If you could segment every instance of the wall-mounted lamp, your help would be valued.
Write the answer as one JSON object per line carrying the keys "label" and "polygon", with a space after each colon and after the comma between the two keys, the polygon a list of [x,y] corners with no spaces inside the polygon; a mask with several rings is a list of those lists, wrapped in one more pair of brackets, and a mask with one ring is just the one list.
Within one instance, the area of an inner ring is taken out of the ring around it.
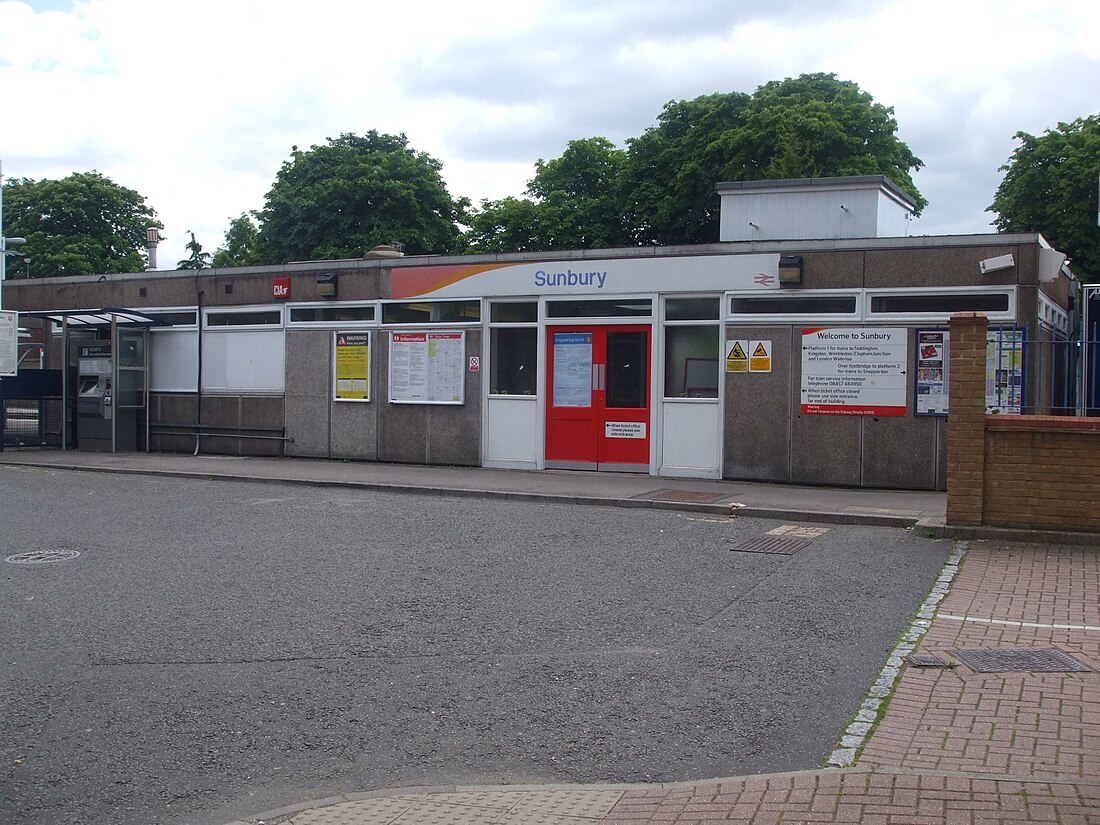
{"label": "wall-mounted lamp", "polygon": [[755,229],[759,229],[759,226],[755,223],[749,220],[748,225],[751,227]]}
{"label": "wall-mounted lamp", "polygon": [[780,284],[800,284],[802,279],[803,256],[780,256],[778,274]]}
{"label": "wall-mounted lamp", "polygon": [[316,279],[318,295],[323,298],[332,299],[337,297],[338,291],[338,280],[337,273],[331,272],[318,275]]}

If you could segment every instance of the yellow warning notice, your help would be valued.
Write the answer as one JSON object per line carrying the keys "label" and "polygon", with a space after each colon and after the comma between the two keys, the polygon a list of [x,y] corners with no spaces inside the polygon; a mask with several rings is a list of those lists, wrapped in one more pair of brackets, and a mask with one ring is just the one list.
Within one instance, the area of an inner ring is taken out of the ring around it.
{"label": "yellow warning notice", "polygon": [[749,370],[752,372],[771,372],[772,368],[772,341],[756,340],[758,341],[751,341],[749,348],[752,354],[749,360]]}
{"label": "yellow warning notice", "polygon": [[749,371],[749,359],[747,354],[748,342],[743,340],[737,340],[733,341],[727,341],[726,362],[726,373],[743,373]]}

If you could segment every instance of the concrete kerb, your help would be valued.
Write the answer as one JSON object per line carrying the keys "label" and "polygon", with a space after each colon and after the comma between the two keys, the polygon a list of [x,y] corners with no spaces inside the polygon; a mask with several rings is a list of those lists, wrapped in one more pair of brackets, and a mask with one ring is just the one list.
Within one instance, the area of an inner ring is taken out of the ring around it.
{"label": "concrete kerb", "polygon": [[627,509],[653,509],[682,511],[729,517],[750,517],[818,523],[909,528],[916,524],[917,518],[912,516],[814,511],[748,506],[737,503],[709,503],[625,497],[578,496],[549,493],[444,487],[424,485],[329,479],[309,479],[250,475],[244,473],[70,465],[9,461],[4,464],[45,469],[106,473],[125,475],[169,477],[186,479],[365,490],[392,493],[410,493],[461,498],[495,499],[573,505],[603,506]]}
{"label": "concrete kerb", "polygon": [[753,780],[791,778],[836,773],[868,772],[857,769],[820,768],[815,769],[767,774],[757,774],[662,783],[539,784],[473,785],[445,785],[400,787],[350,793],[313,800],[259,813],[246,819],[233,820],[224,825],[270,825],[307,811],[342,804],[405,796],[431,797],[447,794],[506,793],[559,793],[565,795],[573,793],[647,791],[669,791]]}
{"label": "concrete kerb", "polygon": [[945,599],[956,576],[967,550],[967,542],[961,541],[956,544],[930,591],[887,659],[875,682],[868,691],[855,715],[826,761],[826,765],[844,768],[856,765],[860,752],[886,712],[905,664],[905,658],[915,651],[923,637],[931,627],[941,602]]}

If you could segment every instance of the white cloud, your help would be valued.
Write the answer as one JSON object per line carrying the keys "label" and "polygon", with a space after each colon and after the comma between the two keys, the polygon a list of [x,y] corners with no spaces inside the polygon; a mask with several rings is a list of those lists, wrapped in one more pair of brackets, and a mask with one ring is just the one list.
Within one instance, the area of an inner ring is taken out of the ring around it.
{"label": "white cloud", "polygon": [[570,139],[602,135],[620,142],[652,125],[665,102],[714,92],[751,91],[763,82],[812,71],[836,72],[895,108],[901,136],[927,164],[916,180],[931,203],[915,231],[938,233],[988,231],[990,203],[1017,130],[1035,132],[1100,110],[1100,4],[1067,0],[1036,4],[1020,0],[925,3],[787,0],[745,8],[727,0],[607,0],[596,5],[586,0],[477,0],[464,4],[414,0],[388,7],[323,0],[307,4],[252,0],[77,0],[73,2],[0,0],[0,83],[4,116],[0,120],[0,154],[7,176],[57,177],[94,168],[147,196],[167,226],[161,263],[182,259],[188,228],[211,250],[219,244],[230,217],[257,208],[293,144],[304,148],[344,132],[406,132],[412,145],[441,159],[451,192],[477,200],[521,193],[536,158],[555,157]]}

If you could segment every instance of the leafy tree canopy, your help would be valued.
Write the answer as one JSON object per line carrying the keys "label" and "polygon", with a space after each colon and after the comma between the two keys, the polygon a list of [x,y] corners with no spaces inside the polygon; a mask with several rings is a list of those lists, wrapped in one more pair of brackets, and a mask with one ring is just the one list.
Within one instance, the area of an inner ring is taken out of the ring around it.
{"label": "leafy tree canopy", "polygon": [[[34,259],[35,275],[44,277],[123,273],[141,271],[146,267],[146,227],[164,228],[154,211],[138,192],[119,185],[99,172],[73,173],[62,180],[13,179],[4,184],[4,234],[9,237],[24,237],[28,242],[19,250]],[[21,277],[19,271],[12,267],[11,278]]]}
{"label": "leafy tree canopy", "polygon": [[[924,165],[898,137],[893,109],[877,103],[854,83],[821,73],[767,83],[750,95],[736,92],[707,95],[692,100],[668,102],[654,126],[628,141],[625,155],[603,137],[571,142],[562,158],[538,162],[527,192],[536,199],[534,208],[519,208],[513,198],[484,205],[468,238],[474,250],[510,251],[518,238],[531,244],[523,249],[553,249],[599,245],[711,243],[718,240],[720,198],[714,188],[719,181],[730,181],[883,174],[916,199],[918,215],[927,202],[914,185],[910,173]],[[537,219],[535,224],[515,226],[512,221]]]}
{"label": "leafy tree canopy", "polygon": [[259,250],[259,230],[254,220],[258,213],[254,211],[243,213],[235,219],[231,219],[229,227],[225,234],[223,244],[214,252],[211,263],[215,267],[226,267],[256,265],[264,263]]}
{"label": "leafy tree canopy", "polygon": [[358,257],[377,245],[398,242],[411,254],[448,253],[461,249],[461,234],[456,223],[464,217],[469,201],[451,198],[440,174],[442,164],[427,154],[410,149],[405,134],[387,135],[373,130],[362,136],[347,133],[304,151],[294,147],[290,159],[282,164],[260,214],[259,247],[264,263]]}
{"label": "leafy tree canopy", "polygon": [[471,249],[484,252],[546,250],[622,246],[631,242],[617,193],[625,153],[603,136],[570,141],[561,157],[547,161],[542,159],[537,160],[535,175],[526,188],[529,199],[506,198],[498,201],[483,201],[480,210],[471,217],[467,239]]}
{"label": "leafy tree canopy", "polygon": [[1039,137],[1020,131],[1014,137],[1021,142],[1001,170],[1006,173],[988,210],[998,215],[993,222],[1001,232],[1040,232],[1056,248],[1068,255],[1075,273],[1083,280],[1100,280],[1100,229],[1096,227],[1097,203],[1097,176],[1100,171],[1100,115],[1091,115],[1047,130]]}
{"label": "leafy tree canopy", "polygon": [[718,147],[719,138],[742,125],[745,111],[751,99],[749,95],[737,92],[702,96],[690,101],[669,101],[658,117],[657,125],[648,129],[639,137],[628,140],[628,152],[621,189],[625,208],[630,216],[636,242],[645,245],[709,243],[718,240],[719,200],[715,190],[716,182],[729,179],[723,168],[726,164]]}

